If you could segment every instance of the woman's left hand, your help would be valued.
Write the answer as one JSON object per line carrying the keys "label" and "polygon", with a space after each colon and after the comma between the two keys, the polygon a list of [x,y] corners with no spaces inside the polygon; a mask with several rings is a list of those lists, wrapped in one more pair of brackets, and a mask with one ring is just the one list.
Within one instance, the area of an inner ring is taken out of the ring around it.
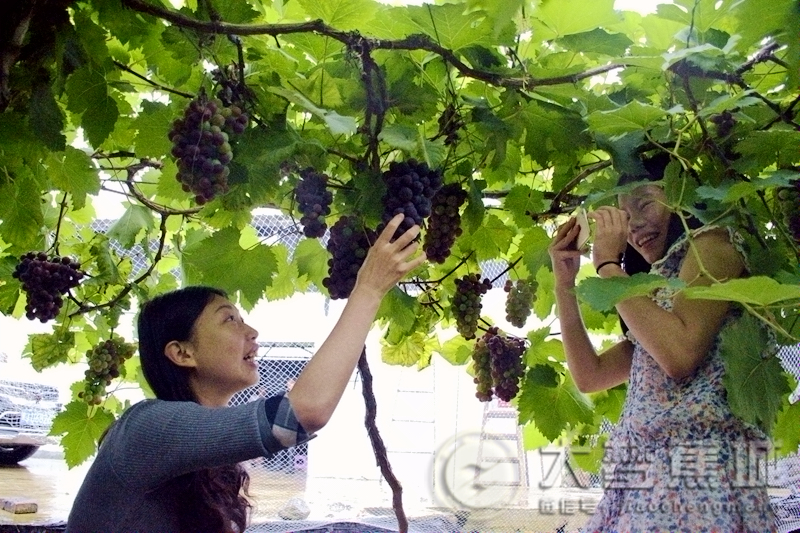
{"label": "woman's left hand", "polygon": [[602,206],[587,215],[595,221],[594,242],[592,248],[592,257],[595,268],[605,262],[612,261],[619,261],[626,249],[628,233],[628,214],[624,211],[611,206]]}

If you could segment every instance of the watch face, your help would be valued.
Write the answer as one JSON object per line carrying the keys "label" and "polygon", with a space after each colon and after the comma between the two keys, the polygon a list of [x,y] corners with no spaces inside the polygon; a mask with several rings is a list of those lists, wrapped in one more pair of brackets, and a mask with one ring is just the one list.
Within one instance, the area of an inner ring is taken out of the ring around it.
{"label": "watch face", "polygon": [[576,240],[576,247],[580,250],[587,244],[591,236],[591,232],[588,217],[586,211],[583,207],[579,207],[575,215],[579,228],[580,228],[578,236]]}

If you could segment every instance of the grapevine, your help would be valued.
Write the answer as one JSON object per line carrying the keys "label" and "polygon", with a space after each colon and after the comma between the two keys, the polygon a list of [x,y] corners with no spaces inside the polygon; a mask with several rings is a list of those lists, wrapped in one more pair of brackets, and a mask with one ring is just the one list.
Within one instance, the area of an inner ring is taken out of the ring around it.
{"label": "grapevine", "polygon": [[521,339],[500,334],[496,327],[491,327],[484,335],[490,353],[491,365],[491,374],[495,395],[500,399],[507,402],[514,398],[519,391],[520,381],[524,374],[525,367],[522,357],[526,349],[525,342]]}
{"label": "grapevine", "polygon": [[331,228],[327,248],[331,256],[328,261],[328,277],[323,279],[323,286],[328,289],[331,299],[341,299],[348,298],[355,285],[357,274],[370,248],[377,236],[375,231],[364,227],[358,218],[354,216],[342,216]]}
{"label": "grapevine", "polygon": [[473,348],[472,355],[474,374],[473,382],[476,384],[476,396],[480,402],[487,402],[492,400],[493,396],[493,383],[491,373],[491,362],[490,351],[483,336],[477,339]]}
{"label": "grapevine", "polygon": [[63,295],[78,285],[84,274],[79,270],[80,264],[67,257],[55,257],[48,259],[47,254],[30,252],[22,257],[11,275],[22,283],[22,290],[27,294],[26,317],[30,320],[39,319],[43,324],[56,317],[63,304]]}
{"label": "grapevine", "polygon": [[481,310],[482,309],[481,298],[491,287],[491,281],[487,279],[481,280],[477,274],[468,274],[455,280],[456,289],[452,302],[452,311],[456,320],[456,327],[459,333],[466,339],[474,339]]}
{"label": "grapevine", "polygon": [[300,178],[294,189],[294,196],[302,215],[300,222],[303,227],[304,236],[312,238],[324,236],[327,226],[323,218],[331,213],[330,206],[333,197],[331,192],[325,188],[329,177],[323,173],[316,172],[312,167],[300,171]]}
{"label": "grapevine", "polygon": [[233,158],[231,142],[233,137],[244,132],[249,120],[247,116],[238,105],[225,106],[219,98],[209,100],[203,91],[185,109],[183,117],[174,121],[168,136],[173,145],[171,154],[177,159],[178,171],[176,178],[181,183],[184,191],[193,193],[198,204],[203,205],[218,195],[228,192],[229,164]]}
{"label": "grapevine", "polygon": [[796,244],[800,245],[800,181],[795,181],[791,186],[782,188],[778,190],[777,195],[785,223],[790,233]]}
{"label": "grapevine", "polygon": [[89,367],[85,372],[84,389],[78,393],[78,397],[84,400],[88,405],[99,405],[106,392],[106,387],[111,384],[112,380],[120,376],[121,370],[126,360],[133,356],[136,350],[136,346],[115,338],[111,338],[96,345],[85,353]]}
{"label": "grapevine", "polygon": [[515,284],[510,278],[505,282],[504,289],[507,294],[505,306],[506,316],[507,321],[514,326],[519,328],[523,327],[532,311],[532,308],[537,282],[523,279],[518,279]]}
{"label": "grapevine", "polygon": [[460,226],[461,220],[459,209],[467,198],[467,194],[458,183],[450,183],[440,188],[433,197],[431,212],[423,244],[423,248],[428,259],[433,262],[442,264],[449,257],[451,248],[457,238],[463,233]]}
{"label": "grapevine", "polygon": [[431,199],[442,185],[442,181],[440,172],[430,169],[426,163],[418,162],[414,159],[410,159],[405,162],[392,161],[382,176],[387,189],[382,199],[384,209],[382,220],[385,225],[396,215],[401,213],[406,216],[395,233],[395,238],[413,226],[423,224],[423,220],[431,214]]}

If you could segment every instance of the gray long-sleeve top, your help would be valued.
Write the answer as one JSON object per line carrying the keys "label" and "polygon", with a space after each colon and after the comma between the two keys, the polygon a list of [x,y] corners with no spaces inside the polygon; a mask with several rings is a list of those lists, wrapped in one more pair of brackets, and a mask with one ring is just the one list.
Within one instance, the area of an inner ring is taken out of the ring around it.
{"label": "gray long-sleeve top", "polygon": [[165,533],[178,531],[178,517],[175,505],[175,491],[180,489],[172,481],[184,474],[204,468],[231,464],[258,457],[271,455],[285,448],[307,441],[309,437],[297,421],[287,397],[280,395],[234,407],[210,408],[191,402],[148,400],[137,403],[125,412],[107,433],[75,499],[66,528],[66,533],[116,532]]}

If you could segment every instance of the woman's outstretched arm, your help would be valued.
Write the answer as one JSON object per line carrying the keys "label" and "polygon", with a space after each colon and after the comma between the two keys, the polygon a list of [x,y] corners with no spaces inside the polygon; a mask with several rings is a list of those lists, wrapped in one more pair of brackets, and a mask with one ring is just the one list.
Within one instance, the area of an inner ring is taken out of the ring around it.
{"label": "woman's outstretched arm", "polygon": [[387,225],[370,249],[358,274],[356,283],[339,319],[329,335],[301,373],[292,389],[287,393],[297,418],[307,432],[314,432],[324,426],[331,417],[355,368],[383,296],[399,281],[425,261],[425,255],[415,255],[419,245],[412,240],[421,232],[418,226],[412,227],[395,240],[390,240],[403,219],[403,215],[397,215]]}

